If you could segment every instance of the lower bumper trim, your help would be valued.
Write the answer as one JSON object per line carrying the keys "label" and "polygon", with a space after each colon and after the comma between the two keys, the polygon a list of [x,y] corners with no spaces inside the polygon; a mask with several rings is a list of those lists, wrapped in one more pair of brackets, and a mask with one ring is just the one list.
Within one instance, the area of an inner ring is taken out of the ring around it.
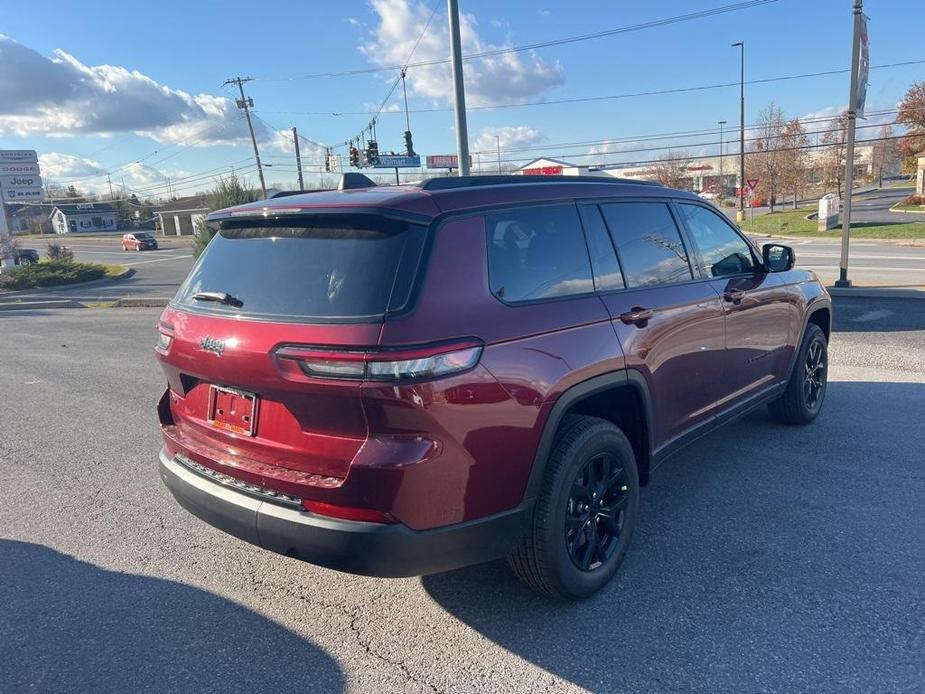
{"label": "lower bumper trim", "polygon": [[159,458],[159,469],[162,480],[181,506],[204,521],[238,538],[272,551],[322,566],[350,573],[383,577],[406,577],[441,572],[502,557],[509,552],[522,535],[525,520],[530,517],[525,506],[489,517],[429,530],[416,531],[400,524],[382,524],[329,518],[261,499],[196,473],[174,460],[162,448]]}

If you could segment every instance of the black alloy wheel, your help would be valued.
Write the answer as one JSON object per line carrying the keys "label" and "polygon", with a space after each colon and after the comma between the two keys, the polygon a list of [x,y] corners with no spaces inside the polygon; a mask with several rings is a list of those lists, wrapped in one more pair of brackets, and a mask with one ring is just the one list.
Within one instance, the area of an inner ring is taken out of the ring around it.
{"label": "black alloy wheel", "polygon": [[629,496],[629,485],[624,467],[610,454],[602,453],[589,460],[579,472],[572,484],[567,506],[565,524],[566,542],[569,554],[576,567],[583,571],[592,571],[600,567],[613,555],[620,543]]}

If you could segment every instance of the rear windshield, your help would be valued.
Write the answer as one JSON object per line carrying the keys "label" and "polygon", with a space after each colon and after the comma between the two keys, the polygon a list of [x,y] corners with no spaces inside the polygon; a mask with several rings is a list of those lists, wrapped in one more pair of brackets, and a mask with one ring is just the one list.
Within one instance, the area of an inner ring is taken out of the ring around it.
{"label": "rear windshield", "polygon": [[174,303],[201,311],[279,320],[351,321],[380,319],[389,311],[400,310],[407,303],[423,245],[426,227],[372,215],[337,215],[301,217],[297,220],[238,220],[224,222],[176,295]]}

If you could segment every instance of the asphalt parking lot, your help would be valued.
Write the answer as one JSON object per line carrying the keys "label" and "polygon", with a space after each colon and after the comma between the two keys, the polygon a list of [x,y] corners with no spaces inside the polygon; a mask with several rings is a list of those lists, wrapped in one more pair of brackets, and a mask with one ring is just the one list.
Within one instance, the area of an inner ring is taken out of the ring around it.
{"label": "asphalt parking lot", "polygon": [[420,579],[380,580],[339,574],[264,552],[214,530],[182,511],[161,485],[155,465],[159,442],[154,407],[164,382],[152,356],[156,309],[97,309],[0,313],[0,491],[0,691],[235,691],[489,692],[493,691],[922,692],[925,668],[925,301],[837,299],[828,400],[818,422],[807,428],[777,427],[761,411],[698,442],[661,466],[643,493],[640,524],[622,572],[605,592],[582,604],[549,603],[522,589],[500,562]]}

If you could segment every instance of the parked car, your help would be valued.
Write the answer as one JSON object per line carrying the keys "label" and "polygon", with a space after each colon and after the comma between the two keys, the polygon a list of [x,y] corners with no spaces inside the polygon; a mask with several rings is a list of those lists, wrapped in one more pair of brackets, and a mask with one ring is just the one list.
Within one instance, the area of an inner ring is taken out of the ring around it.
{"label": "parked car", "polygon": [[715,201],[720,197],[718,193],[714,191],[710,190],[706,190],[698,193],[698,197],[705,200],[711,201]]}
{"label": "parked car", "polygon": [[137,251],[148,250],[154,250],[158,249],[158,244],[156,239],[150,233],[144,232],[132,232],[123,235],[121,243],[123,251],[133,250]]}
{"label": "parked car", "polygon": [[776,243],[757,248],[711,204],[690,193],[642,182],[580,177],[483,176],[434,179],[410,186],[319,192],[244,205],[208,215],[216,236],[158,320],[156,353],[168,383],[157,409],[163,436],[159,465],[161,478],[182,506],[217,528],[267,549],[341,571],[390,577],[434,573],[505,556],[520,579],[541,593],[567,599],[585,598],[607,584],[623,560],[640,515],[639,493],[659,463],[705,433],[765,404],[782,423],[808,424],[825,401],[831,299],[812,271],[795,269],[793,249]]}
{"label": "parked car", "polygon": [[34,264],[39,262],[40,256],[37,250],[28,248],[14,248],[13,252],[14,262],[16,265],[25,266]]}

